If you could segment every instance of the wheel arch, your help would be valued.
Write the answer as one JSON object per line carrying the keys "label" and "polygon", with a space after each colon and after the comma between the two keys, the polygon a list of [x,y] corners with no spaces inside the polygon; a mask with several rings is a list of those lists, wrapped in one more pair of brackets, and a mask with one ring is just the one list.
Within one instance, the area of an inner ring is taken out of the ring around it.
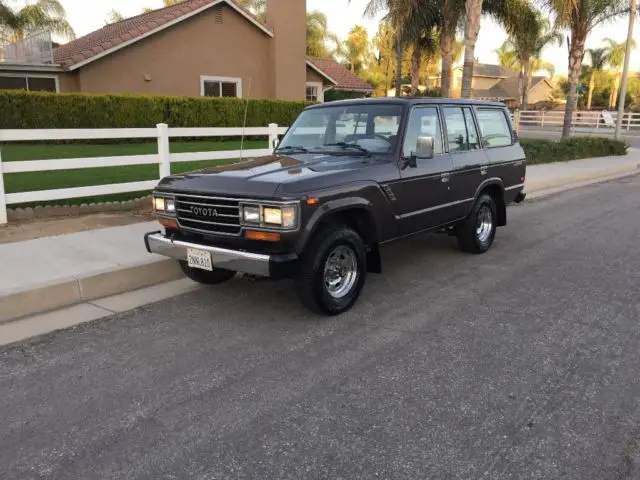
{"label": "wheel arch", "polygon": [[496,207],[498,218],[497,226],[505,226],[507,223],[505,196],[505,190],[503,181],[498,177],[488,179],[481,183],[476,192],[474,199],[474,204],[481,195],[486,193],[492,196],[496,204]]}

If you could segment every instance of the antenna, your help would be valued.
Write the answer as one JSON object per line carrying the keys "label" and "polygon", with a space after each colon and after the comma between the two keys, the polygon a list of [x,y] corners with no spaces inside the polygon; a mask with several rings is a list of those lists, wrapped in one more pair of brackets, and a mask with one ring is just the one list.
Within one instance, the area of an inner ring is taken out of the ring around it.
{"label": "antenna", "polygon": [[248,86],[246,102],[245,109],[243,125],[243,129],[241,139],[240,160],[243,160],[243,149],[245,133],[247,118],[248,113],[249,99],[251,88],[252,79],[250,77],[249,79],[249,86]]}

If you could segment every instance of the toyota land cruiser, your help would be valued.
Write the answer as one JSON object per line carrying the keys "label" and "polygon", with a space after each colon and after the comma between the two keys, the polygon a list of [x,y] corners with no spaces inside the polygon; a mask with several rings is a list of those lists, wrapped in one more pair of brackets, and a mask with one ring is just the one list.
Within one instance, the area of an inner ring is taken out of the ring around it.
{"label": "toyota land cruiser", "polygon": [[237,272],[254,277],[293,278],[302,304],[317,312],[329,315],[341,314],[353,306],[363,289],[367,273],[382,273],[380,246],[419,233],[445,231],[455,236],[462,252],[484,253],[492,246],[497,227],[507,225],[507,204],[524,200],[526,160],[504,104],[484,101],[418,98],[404,99],[381,98],[338,101],[307,107],[275,146],[273,155],[163,178],[153,193],[154,210],[165,231],[148,232],[144,239],[147,251],[177,259],[186,276],[205,285],[229,281]]}

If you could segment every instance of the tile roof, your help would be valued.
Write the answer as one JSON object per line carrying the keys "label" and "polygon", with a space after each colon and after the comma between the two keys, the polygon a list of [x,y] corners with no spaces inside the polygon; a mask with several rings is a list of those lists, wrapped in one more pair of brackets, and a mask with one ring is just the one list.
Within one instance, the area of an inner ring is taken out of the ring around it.
{"label": "tile roof", "polygon": [[474,65],[474,76],[480,76],[502,78],[517,77],[518,73],[512,70],[501,65],[476,63]]}
{"label": "tile roof", "polygon": [[138,15],[106,26],[61,46],[53,51],[54,62],[68,68],[76,64],[83,62],[125,42],[142,36],[166,24],[177,20],[207,6],[226,2],[242,12],[247,17],[263,26],[265,30],[270,31],[268,27],[247,10],[240,6],[232,0],[186,0],[177,4]]}
{"label": "tile roof", "polygon": [[[503,79],[489,89],[475,89],[471,92],[474,98],[496,99],[502,100],[515,99],[519,98],[519,77],[517,76]],[[547,78],[543,76],[533,76],[528,89],[530,90],[543,81],[547,80]]]}
{"label": "tile roof", "polygon": [[343,90],[373,91],[373,87],[350,71],[345,67],[339,63],[331,59],[312,57],[308,57],[307,60],[329,77],[333,79],[337,82],[336,89]]}

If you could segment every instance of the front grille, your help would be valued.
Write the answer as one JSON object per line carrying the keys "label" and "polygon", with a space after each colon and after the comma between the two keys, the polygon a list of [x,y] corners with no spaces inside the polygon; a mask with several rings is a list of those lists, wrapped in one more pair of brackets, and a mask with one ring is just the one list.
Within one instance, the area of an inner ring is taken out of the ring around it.
{"label": "front grille", "polygon": [[186,230],[208,233],[218,235],[235,236],[239,235],[241,230],[240,221],[240,208],[238,200],[229,198],[207,197],[191,195],[184,195],[180,194],[175,196],[177,217],[179,225]]}

